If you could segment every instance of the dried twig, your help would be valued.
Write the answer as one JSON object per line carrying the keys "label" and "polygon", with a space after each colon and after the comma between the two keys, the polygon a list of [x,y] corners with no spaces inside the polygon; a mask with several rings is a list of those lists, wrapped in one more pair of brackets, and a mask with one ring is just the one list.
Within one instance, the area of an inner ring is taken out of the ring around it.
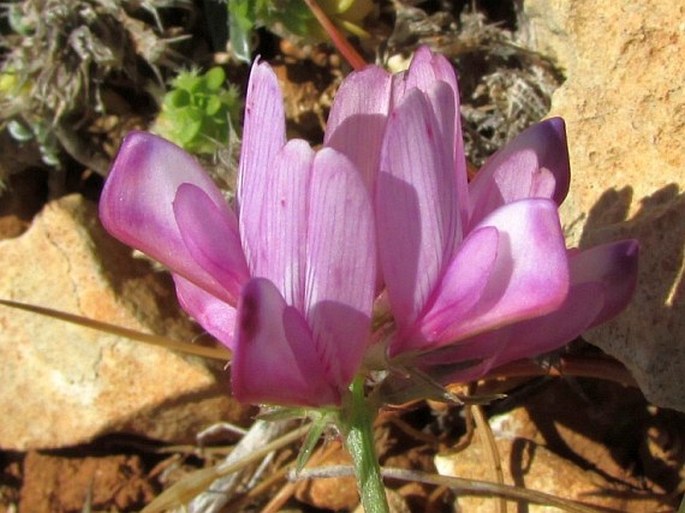
{"label": "dried twig", "polygon": [[230,352],[225,349],[202,346],[181,342],[158,335],[150,334],[81,316],[49,308],[8,300],[0,299],[0,305],[26,311],[103,332],[127,338],[131,340],[165,348],[210,359],[217,359],[225,362],[230,360]]}
{"label": "dried twig", "polygon": [[[191,503],[203,494],[208,494],[202,501],[208,509],[202,510],[195,506],[189,511],[217,512],[230,497],[218,490],[211,487],[216,486],[222,487],[226,485],[222,478],[241,471],[265,458],[274,451],[284,447],[299,439],[310,429],[310,425],[305,425],[286,434],[264,445],[264,437],[268,435],[269,428],[258,424],[263,421],[257,421],[254,426],[254,439],[245,444],[244,457],[236,459],[231,459],[231,455],[223,462],[215,466],[203,469],[192,473],[163,492],[151,503],[144,508],[140,513],[156,513],[185,504]],[[261,439],[260,443],[256,448],[253,444]],[[219,508],[215,507],[221,502]],[[278,431],[279,427],[273,429]]]}
{"label": "dried twig", "polygon": [[[483,481],[447,476],[443,476],[415,470],[381,467],[381,473],[384,478],[388,478],[439,486],[444,486],[460,493],[482,496],[501,497],[511,501],[525,501],[529,503],[552,506],[571,513],[607,513],[611,511],[605,508],[599,509],[553,495],[509,485],[504,485]],[[353,475],[353,467],[344,465],[336,465],[302,470],[299,474],[291,474],[291,479],[302,479],[344,477]]]}
{"label": "dried twig", "polygon": [[[496,482],[500,485],[504,485],[504,477],[499,453],[496,442],[488,421],[484,413],[482,406],[478,405],[472,405],[470,407],[477,426],[481,441],[492,466]],[[498,508],[500,513],[506,513],[506,502],[504,497],[500,497],[498,503]]]}

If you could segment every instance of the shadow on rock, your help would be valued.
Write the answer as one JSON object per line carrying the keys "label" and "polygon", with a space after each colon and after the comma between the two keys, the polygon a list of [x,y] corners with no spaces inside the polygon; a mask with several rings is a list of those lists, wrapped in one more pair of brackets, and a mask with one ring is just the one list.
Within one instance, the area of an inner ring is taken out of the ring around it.
{"label": "shadow on rock", "polygon": [[624,363],[631,371],[648,399],[657,405],[685,412],[685,337],[684,263],[685,229],[685,193],[679,191],[679,186],[673,183],[640,200],[640,208],[630,220],[626,219],[633,192],[629,187],[620,190],[608,189],[590,211],[580,241],[580,247],[588,247],[604,242],[635,237],[640,243],[640,259],[638,285],[634,298],[627,310],[614,320],[589,332],[585,338]]}

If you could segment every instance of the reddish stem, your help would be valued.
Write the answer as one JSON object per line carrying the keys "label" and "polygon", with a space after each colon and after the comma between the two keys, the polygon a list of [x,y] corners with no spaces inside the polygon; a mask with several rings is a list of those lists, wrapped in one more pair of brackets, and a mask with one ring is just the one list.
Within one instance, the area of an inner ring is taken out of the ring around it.
{"label": "reddish stem", "polygon": [[368,64],[365,60],[341,33],[338,28],[330,19],[317,3],[316,0],[304,0],[311,11],[331,39],[334,45],[340,53],[355,70],[360,70]]}
{"label": "reddish stem", "polygon": [[524,360],[513,362],[497,368],[482,379],[486,380],[499,378],[545,376],[568,376],[592,378],[606,380],[632,387],[637,387],[637,383],[629,372],[623,365],[616,361],[603,358],[594,358],[566,356],[559,359],[558,363],[552,367],[546,368],[532,361]]}

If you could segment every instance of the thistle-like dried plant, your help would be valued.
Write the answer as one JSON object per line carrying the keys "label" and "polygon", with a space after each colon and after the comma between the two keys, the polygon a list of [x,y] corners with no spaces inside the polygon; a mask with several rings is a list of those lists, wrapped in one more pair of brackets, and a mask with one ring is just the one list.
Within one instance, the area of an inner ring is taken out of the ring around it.
{"label": "thistle-like dried plant", "polygon": [[169,66],[174,58],[169,44],[179,38],[179,30],[165,30],[160,19],[159,9],[173,7],[191,11],[191,0],[27,0],[8,4],[5,8],[11,32],[0,34],[0,44],[3,49],[0,79],[0,127],[7,126],[14,137],[21,141],[36,140],[45,162],[54,167],[60,167],[59,151],[64,150],[83,164],[101,173],[106,172],[107,162],[79,134],[79,129],[87,126],[108,110],[102,94],[112,85],[123,87],[134,85],[141,91],[161,83],[160,67]]}

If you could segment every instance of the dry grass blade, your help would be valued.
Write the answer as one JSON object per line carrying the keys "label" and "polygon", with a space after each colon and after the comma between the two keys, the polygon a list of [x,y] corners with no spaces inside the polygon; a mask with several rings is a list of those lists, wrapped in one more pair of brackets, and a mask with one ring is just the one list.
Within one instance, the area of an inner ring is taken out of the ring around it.
{"label": "dry grass blade", "polygon": [[226,362],[230,360],[231,354],[227,349],[207,347],[176,341],[159,335],[149,334],[100,321],[77,315],[49,308],[8,300],[0,299],[0,304],[8,307],[30,312],[107,333],[127,338],[136,341],[152,345],[164,347],[172,350],[207,358],[219,360]]}
{"label": "dry grass blade", "polygon": [[[500,485],[504,485],[504,477],[499,453],[495,439],[482,407],[478,405],[471,406],[473,416],[476,422],[481,441],[485,448],[494,472],[496,481]],[[500,513],[506,513],[506,502],[504,498],[500,497],[498,503],[498,509]]]}
{"label": "dry grass blade", "polygon": [[210,487],[215,480],[240,470],[262,459],[272,452],[286,446],[300,438],[310,429],[310,425],[305,425],[269,443],[237,461],[228,464],[224,462],[216,466],[200,470],[191,474],[160,494],[155,500],[143,509],[140,513],[155,513],[180,506],[189,502],[195,497]]}
{"label": "dry grass blade", "polygon": [[509,500],[521,500],[531,503],[552,506],[571,513],[607,513],[607,509],[598,509],[552,495],[514,486],[448,476],[444,476],[418,471],[394,468],[382,468],[381,472],[384,477],[399,479],[407,481],[414,481],[441,486],[445,486],[453,490],[479,495],[503,497]]}
{"label": "dry grass blade", "polygon": [[[195,497],[188,505],[187,509],[188,513],[217,513],[221,511],[225,511],[224,507],[234,494],[236,489],[245,482],[246,474],[249,469],[249,479],[253,481],[259,479],[259,473],[250,468],[243,471],[224,476],[212,482],[211,487]],[[222,465],[230,465],[250,455],[256,450],[271,442],[291,430],[294,426],[294,420],[289,420],[266,421],[257,419],[222,463]]]}
{"label": "dry grass blade", "polygon": [[[502,497],[511,501],[524,501],[530,503],[551,506],[570,513],[608,513],[612,511],[605,508],[600,509],[584,505],[577,502],[541,492],[530,490],[523,488],[484,481],[432,474],[420,471],[396,468],[381,467],[381,474],[384,478],[388,478],[411,482],[418,482],[426,484],[445,487],[463,494],[469,494],[483,496]],[[352,466],[342,465],[303,469],[299,474],[292,474],[293,479],[306,479],[349,476],[354,474]]]}

